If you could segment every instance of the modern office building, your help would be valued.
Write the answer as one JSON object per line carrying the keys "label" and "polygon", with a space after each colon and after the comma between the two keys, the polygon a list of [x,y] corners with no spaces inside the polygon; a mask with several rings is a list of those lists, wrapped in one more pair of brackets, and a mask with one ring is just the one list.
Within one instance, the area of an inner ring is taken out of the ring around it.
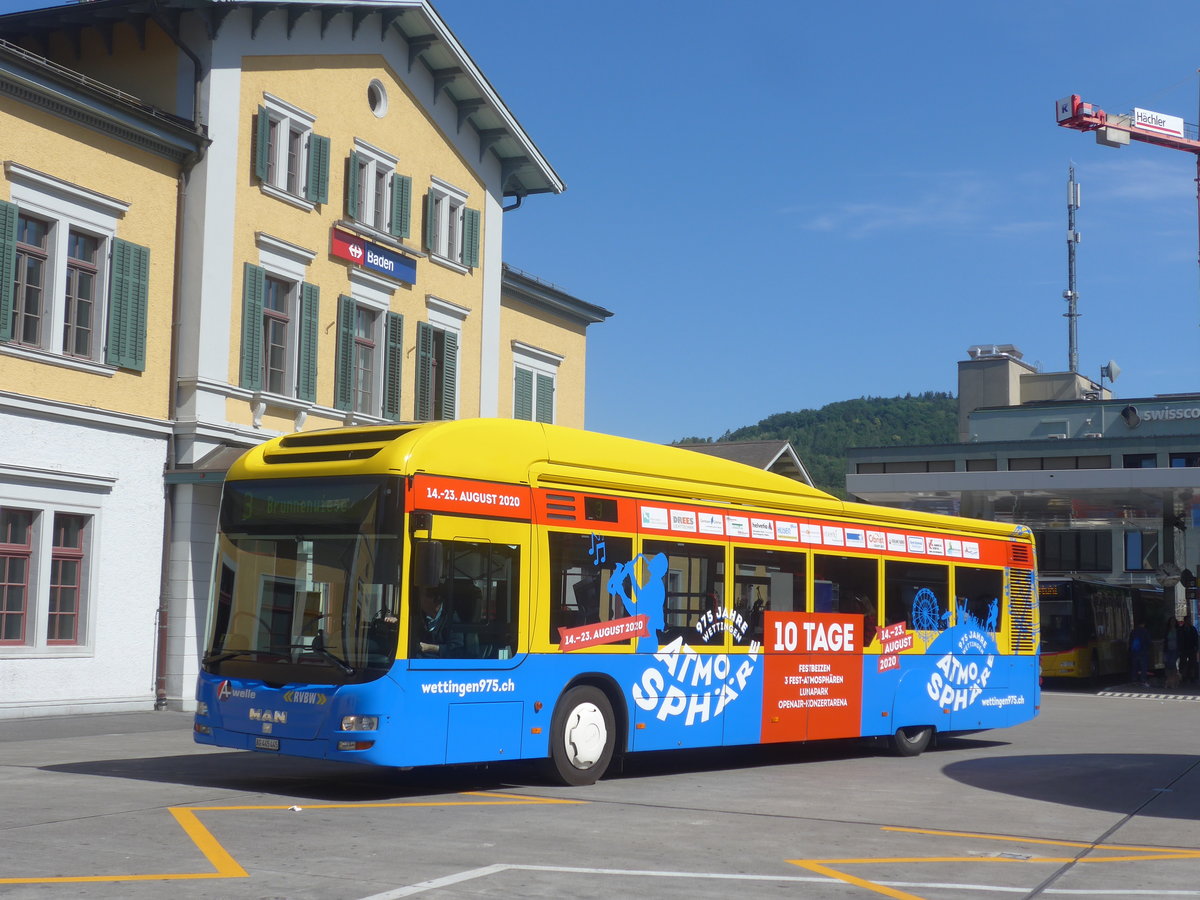
{"label": "modern office building", "polygon": [[847,491],[865,501],[1026,524],[1036,533],[1041,576],[1072,575],[1129,584],[1154,584],[1171,580],[1175,570],[1200,571],[1200,394],[1172,394],[1120,400],[1106,387],[1076,373],[1040,373],[1023,361],[1019,350],[1009,345],[971,347],[969,358],[959,363],[960,441],[937,446],[856,448],[848,456]]}

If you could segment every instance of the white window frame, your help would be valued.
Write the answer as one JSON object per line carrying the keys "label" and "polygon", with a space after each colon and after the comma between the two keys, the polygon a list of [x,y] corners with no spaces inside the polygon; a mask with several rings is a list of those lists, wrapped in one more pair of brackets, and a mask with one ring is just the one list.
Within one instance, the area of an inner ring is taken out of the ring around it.
{"label": "white window frame", "polygon": [[[0,484],[4,484],[0,507],[33,511],[30,565],[28,580],[26,639],[25,644],[0,644],[0,658],[89,657],[93,655],[101,552],[102,511],[97,494],[110,494],[117,479],[83,474],[0,465]],[[88,518],[83,565],[80,581],[79,618],[76,644],[51,644],[47,643],[53,549],[53,527],[56,514],[76,515]]]}
{"label": "white window frame", "polygon": [[[516,369],[530,370],[533,374],[532,403],[533,421],[537,421],[536,417],[538,390],[537,374],[547,375],[552,379],[554,395],[557,395],[557,380],[559,368],[565,357],[513,339],[511,346],[513,355],[512,408],[515,416],[516,406]],[[551,404],[551,425],[557,421],[557,400]]]}
{"label": "white window frame", "polygon": [[361,270],[350,270],[350,296],[357,306],[365,307],[375,313],[375,318],[372,337],[376,348],[376,363],[371,386],[371,413],[351,410],[348,414],[349,421],[357,421],[367,417],[379,421],[386,421],[382,414],[384,398],[385,359],[387,351],[387,314],[390,310],[395,285],[382,278]]}
{"label": "white window frame", "polygon": [[[360,192],[357,221],[382,234],[389,235],[391,196],[391,180],[398,163],[398,158],[356,137],[354,146],[360,171],[359,176]],[[381,176],[383,185],[382,196],[377,197],[374,188]],[[378,208],[377,200],[382,202],[382,209]]]}
{"label": "white window frame", "polygon": [[431,175],[429,215],[433,217],[432,245],[429,249],[431,260],[465,273],[467,269],[462,262],[465,228],[464,224],[468,198],[467,192]]}
{"label": "white window frame", "polygon": [[[5,172],[10,182],[10,201],[18,207],[18,213],[48,222],[46,282],[43,286],[45,314],[38,346],[3,344],[5,352],[45,360],[48,355],[56,364],[102,374],[110,374],[115,368],[104,364],[107,330],[110,259],[118,222],[129,209],[130,204],[62,180],[11,161],[5,161]],[[66,307],[66,281],[69,235],[73,231],[91,235],[101,242],[97,252],[96,295],[93,302],[93,340],[90,356],[84,357],[65,354],[62,346]]]}
{"label": "white window frame", "polygon": [[[269,162],[270,177],[260,182],[261,191],[269,195],[309,210],[315,206],[305,198],[309,148],[315,122],[315,116],[273,95],[263,92],[263,107],[271,123],[285,139],[275,141],[274,151]],[[290,136],[294,126],[301,136],[298,156],[295,191],[289,189],[287,160]]]}

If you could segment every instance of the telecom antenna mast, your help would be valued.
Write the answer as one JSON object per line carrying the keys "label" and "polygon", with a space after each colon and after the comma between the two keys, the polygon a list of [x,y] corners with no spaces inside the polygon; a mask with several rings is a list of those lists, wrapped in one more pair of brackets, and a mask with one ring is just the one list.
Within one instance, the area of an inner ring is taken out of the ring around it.
{"label": "telecom antenna mast", "polygon": [[1075,214],[1080,205],[1080,186],[1075,180],[1075,170],[1073,164],[1069,169],[1067,210],[1068,216],[1067,244],[1068,252],[1068,288],[1062,293],[1068,304],[1068,312],[1063,315],[1069,320],[1069,372],[1078,373],[1078,349],[1077,320],[1079,316],[1077,309],[1078,293],[1076,289],[1076,247],[1081,237],[1075,226]]}

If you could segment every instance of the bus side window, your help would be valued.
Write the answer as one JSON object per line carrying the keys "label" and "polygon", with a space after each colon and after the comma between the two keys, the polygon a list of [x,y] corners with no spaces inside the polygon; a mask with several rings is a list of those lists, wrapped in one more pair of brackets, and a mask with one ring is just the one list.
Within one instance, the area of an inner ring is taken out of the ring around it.
{"label": "bus side window", "polygon": [[733,610],[726,629],[732,632],[734,645],[747,645],[752,641],[762,642],[764,614],[768,611],[805,611],[806,555],[799,552],[734,547]]}
{"label": "bus side window", "polygon": [[892,560],[885,561],[885,625],[906,622],[909,631],[940,631],[949,627],[951,616],[949,605],[949,567],[945,565]]}
{"label": "bus side window", "polygon": [[976,624],[991,633],[1000,632],[1003,621],[1003,571],[998,569],[986,569],[963,566],[955,566],[955,585],[957,612],[961,624],[964,612],[970,615]]}
{"label": "bus side window", "polygon": [[814,554],[814,611],[820,613],[841,613],[860,614],[864,617],[862,646],[866,647],[875,639],[879,618],[879,572],[877,560],[868,558]]}
{"label": "bus side window", "polygon": [[640,555],[642,565],[637,573],[639,583],[647,583],[661,567],[663,583],[657,592],[643,588],[642,595],[654,602],[665,593],[662,610],[646,608],[652,628],[658,630],[660,646],[681,636],[687,644],[724,644],[724,634],[704,627],[724,610],[724,547],[663,540],[646,540]]}
{"label": "bus side window", "polygon": [[[414,597],[432,596],[427,610],[422,610],[420,603],[414,602],[413,653],[417,657],[508,659],[516,652],[518,606],[513,587],[519,583],[519,548],[511,545],[446,540],[444,544],[444,560],[441,580],[435,588],[421,588],[414,585]],[[419,649],[421,643],[434,644],[440,649],[422,653]],[[423,627],[428,621],[437,631],[433,635]]]}
{"label": "bus side window", "polygon": [[550,606],[548,641],[555,646],[560,642],[559,629],[598,623],[627,616],[619,598],[609,592],[609,585],[616,566],[628,562],[632,555],[632,542],[629,538],[551,531],[548,535]]}

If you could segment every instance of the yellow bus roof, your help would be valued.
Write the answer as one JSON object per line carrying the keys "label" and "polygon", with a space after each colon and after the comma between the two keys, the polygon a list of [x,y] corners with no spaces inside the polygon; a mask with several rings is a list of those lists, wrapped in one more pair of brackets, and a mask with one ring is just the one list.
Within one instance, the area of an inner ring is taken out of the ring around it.
{"label": "yellow bus roof", "polygon": [[376,474],[412,475],[419,472],[541,487],[569,488],[691,500],[726,505],[754,506],[945,530],[966,530],[1000,536],[1013,535],[1013,525],[841,501],[828,493],[789,478],[739,463],[680,448],[565,427],[503,418],[477,418],[428,423],[339,428],[279,436],[246,452],[229,470],[228,480]]}

